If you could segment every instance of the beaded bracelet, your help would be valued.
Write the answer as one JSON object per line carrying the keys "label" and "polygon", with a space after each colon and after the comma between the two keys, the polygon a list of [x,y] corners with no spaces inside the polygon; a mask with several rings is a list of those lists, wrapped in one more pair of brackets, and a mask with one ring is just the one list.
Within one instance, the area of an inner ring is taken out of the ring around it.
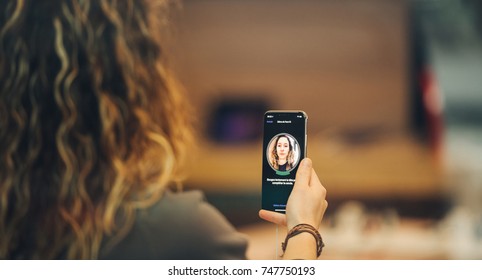
{"label": "beaded bracelet", "polygon": [[316,239],[317,251],[317,256],[318,258],[321,254],[322,250],[325,245],[320,234],[317,229],[316,229],[312,226],[308,224],[299,224],[295,226],[288,232],[288,233],[285,240],[282,244],[282,247],[283,253],[285,252],[288,242],[289,239],[303,232],[306,232],[311,234]]}

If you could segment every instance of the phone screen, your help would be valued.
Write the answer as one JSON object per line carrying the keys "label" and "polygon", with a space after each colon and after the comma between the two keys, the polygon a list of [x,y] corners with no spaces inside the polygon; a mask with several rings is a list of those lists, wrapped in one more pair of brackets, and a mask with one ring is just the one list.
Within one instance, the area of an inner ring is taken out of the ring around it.
{"label": "phone screen", "polygon": [[285,212],[288,198],[294,185],[296,172],[300,162],[306,155],[306,139],[307,115],[302,111],[267,111],[264,116],[263,156],[262,179],[262,209],[280,212]]}

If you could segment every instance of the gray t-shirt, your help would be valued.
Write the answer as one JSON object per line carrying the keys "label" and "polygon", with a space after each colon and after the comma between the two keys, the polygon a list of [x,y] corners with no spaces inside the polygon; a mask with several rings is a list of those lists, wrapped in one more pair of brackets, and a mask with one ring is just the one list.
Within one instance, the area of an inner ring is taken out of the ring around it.
{"label": "gray t-shirt", "polygon": [[193,260],[204,259],[246,259],[247,240],[242,234],[238,233],[222,214],[205,200],[202,191],[189,191],[178,193],[167,192],[163,195],[162,199],[150,208],[137,211],[135,221],[131,230],[118,244],[109,249],[101,248],[100,253],[100,259],[189,259]]}

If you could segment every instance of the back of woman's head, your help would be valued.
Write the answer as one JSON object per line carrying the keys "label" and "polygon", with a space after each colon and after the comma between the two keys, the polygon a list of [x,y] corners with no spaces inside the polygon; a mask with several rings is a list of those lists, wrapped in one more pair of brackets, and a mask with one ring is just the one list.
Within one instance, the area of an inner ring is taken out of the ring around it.
{"label": "back of woman's head", "polygon": [[166,17],[167,1],[117,0],[106,1],[88,0],[43,1],[33,0],[7,0],[0,3],[0,258],[95,258],[106,235],[117,234],[128,229],[136,207],[145,207],[158,200],[167,185],[180,179],[180,171],[190,133],[187,108],[183,98],[165,66],[160,28]]}

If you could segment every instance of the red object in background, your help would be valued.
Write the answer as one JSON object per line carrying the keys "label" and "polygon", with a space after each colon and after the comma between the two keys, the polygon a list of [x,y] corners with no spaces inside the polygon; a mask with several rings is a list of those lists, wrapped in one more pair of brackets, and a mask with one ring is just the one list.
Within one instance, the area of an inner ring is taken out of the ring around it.
{"label": "red object in background", "polygon": [[434,154],[436,161],[441,162],[443,155],[443,135],[444,131],[443,112],[443,108],[444,106],[441,91],[434,73],[431,67],[425,66],[421,73],[420,79],[423,98],[423,102],[427,123],[427,129],[428,129],[430,145]]}

